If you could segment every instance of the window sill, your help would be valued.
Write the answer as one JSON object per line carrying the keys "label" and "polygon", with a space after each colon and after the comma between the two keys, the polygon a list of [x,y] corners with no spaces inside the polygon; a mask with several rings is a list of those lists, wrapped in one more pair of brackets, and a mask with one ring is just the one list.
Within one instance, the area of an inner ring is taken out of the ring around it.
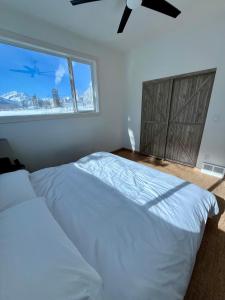
{"label": "window sill", "polygon": [[68,119],[75,118],[91,117],[95,117],[100,115],[100,112],[91,111],[88,112],[84,112],[57,114],[41,115],[13,116],[0,116],[0,124],[16,123],[25,122],[43,121],[48,120]]}

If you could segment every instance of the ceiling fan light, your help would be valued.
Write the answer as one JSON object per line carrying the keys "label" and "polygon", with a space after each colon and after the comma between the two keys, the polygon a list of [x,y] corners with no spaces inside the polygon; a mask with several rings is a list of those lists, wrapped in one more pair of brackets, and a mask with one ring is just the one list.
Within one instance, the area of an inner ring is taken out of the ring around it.
{"label": "ceiling fan light", "polygon": [[128,8],[132,9],[133,10],[141,6],[142,4],[142,0],[127,0],[127,4]]}

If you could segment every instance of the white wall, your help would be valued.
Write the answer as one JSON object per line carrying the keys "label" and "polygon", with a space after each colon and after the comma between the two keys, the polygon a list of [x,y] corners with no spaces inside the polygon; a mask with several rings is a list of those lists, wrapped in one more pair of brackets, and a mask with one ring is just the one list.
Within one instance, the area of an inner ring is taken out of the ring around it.
{"label": "white wall", "polygon": [[201,167],[201,162],[205,161],[221,165],[225,165],[225,20],[224,15],[220,16],[217,13],[216,17],[209,16],[201,23],[194,23],[188,22],[189,26],[177,26],[176,30],[164,35],[157,39],[150,41],[144,46],[132,50],[127,57],[127,87],[128,93],[126,107],[126,113],[124,121],[125,134],[124,138],[126,147],[139,150],[141,112],[142,82],[148,80],[213,68],[217,67],[217,73],[207,119],[204,132],[198,160],[198,167]]}
{"label": "white wall", "polygon": [[19,159],[26,164],[29,169],[34,170],[44,167],[73,161],[79,157],[88,153],[101,150],[111,151],[122,147],[123,143],[123,135],[122,131],[123,123],[124,83],[125,74],[123,66],[124,56],[118,51],[110,49],[98,44],[83,39],[69,32],[40,21],[7,9],[1,6],[0,15],[0,29],[7,30],[62,47],[91,55],[97,58],[98,67],[100,106],[100,114],[95,116],[70,118],[52,120],[25,122],[22,123],[0,124],[0,138],[7,138],[14,149]]}

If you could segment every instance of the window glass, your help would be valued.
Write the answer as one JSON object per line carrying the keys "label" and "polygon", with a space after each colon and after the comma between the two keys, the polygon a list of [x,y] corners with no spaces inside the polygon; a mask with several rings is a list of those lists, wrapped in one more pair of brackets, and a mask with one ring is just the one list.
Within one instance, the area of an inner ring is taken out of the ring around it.
{"label": "window glass", "polygon": [[90,64],[73,61],[72,63],[73,67],[73,71],[75,83],[76,93],[77,103],[77,107],[78,111],[82,112],[83,111],[94,111],[95,109],[94,97],[93,86],[92,69],[92,65]]}
{"label": "window glass", "polygon": [[68,63],[66,58],[55,56],[9,45],[1,44],[0,45],[0,116],[22,115],[68,113],[73,112],[73,103],[72,99],[68,68]]}
{"label": "window glass", "polygon": [[93,77],[95,65],[89,62],[72,60],[68,55],[60,56],[6,44],[0,43],[0,117],[7,116],[41,115],[52,114],[62,114],[78,112],[97,112],[96,108],[97,100],[94,94],[94,79]]}

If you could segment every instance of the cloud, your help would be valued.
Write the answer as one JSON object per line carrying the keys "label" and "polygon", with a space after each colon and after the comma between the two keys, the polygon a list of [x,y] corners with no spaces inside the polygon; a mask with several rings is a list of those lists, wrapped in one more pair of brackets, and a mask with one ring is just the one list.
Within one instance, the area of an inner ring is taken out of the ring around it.
{"label": "cloud", "polygon": [[66,73],[67,70],[65,65],[61,64],[60,63],[55,73],[55,83],[56,85],[60,84],[63,78]]}

